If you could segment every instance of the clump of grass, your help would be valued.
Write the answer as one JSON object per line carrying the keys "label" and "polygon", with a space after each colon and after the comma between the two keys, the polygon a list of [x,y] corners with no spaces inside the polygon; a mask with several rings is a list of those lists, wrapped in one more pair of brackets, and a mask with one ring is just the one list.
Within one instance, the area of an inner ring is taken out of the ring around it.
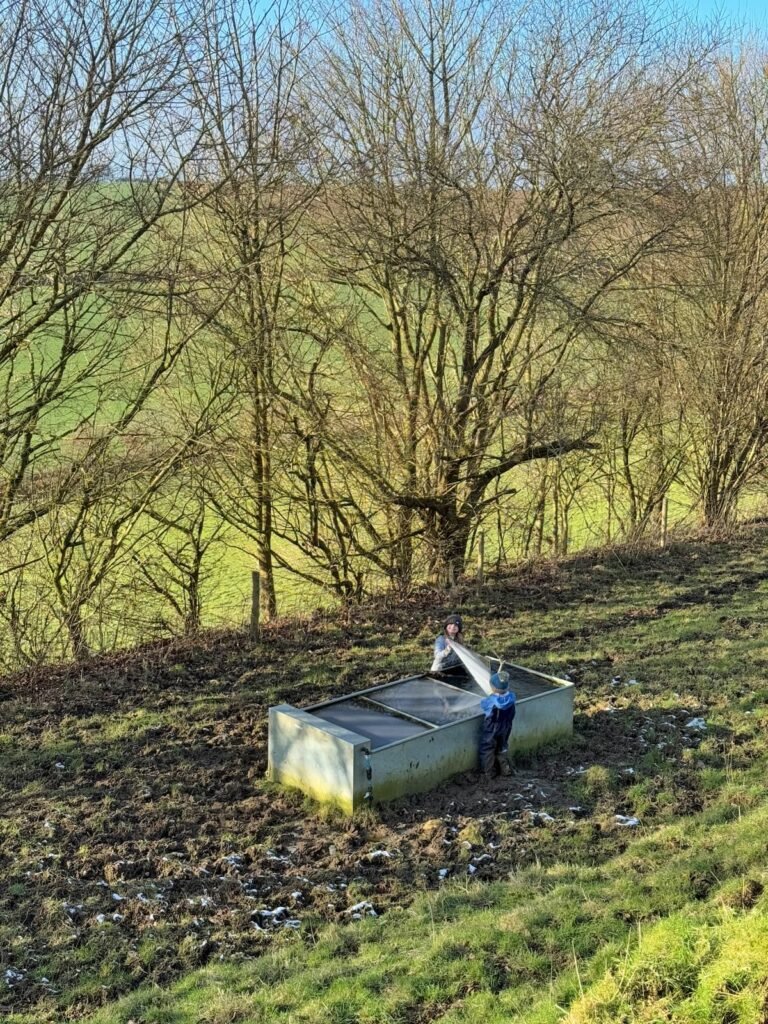
{"label": "clump of grass", "polygon": [[479,824],[473,820],[458,832],[457,839],[461,842],[468,842],[472,847],[482,846],[485,840]]}
{"label": "clump of grass", "polygon": [[615,771],[603,765],[591,765],[577,780],[574,784],[575,797],[579,800],[597,805],[602,804],[613,804],[619,787]]}
{"label": "clump of grass", "polygon": [[250,1018],[254,1000],[249,996],[223,991],[217,991],[211,1000],[201,1007],[200,1024],[240,1024]]}

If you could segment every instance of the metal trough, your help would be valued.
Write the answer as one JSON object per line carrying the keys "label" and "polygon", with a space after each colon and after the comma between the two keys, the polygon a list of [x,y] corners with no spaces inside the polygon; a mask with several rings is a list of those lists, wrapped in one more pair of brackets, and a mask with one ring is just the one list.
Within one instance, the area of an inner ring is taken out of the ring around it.
{"label": "metal trough", "polygon": [[[482,712],[478,704],[485,694],[479,682],[470,676],[455,684],[423,673],[301,709],[285,704],[269,708],[268,775],[273,781],[296,788],[319,801],[331,803],[350,813],[367,803],[382,802],[431,789],[449,776],[476,767]],[[517,697],[517,711],[510,743],[510,751],[527,750],[572,733],[574,684],[503,662]]]}

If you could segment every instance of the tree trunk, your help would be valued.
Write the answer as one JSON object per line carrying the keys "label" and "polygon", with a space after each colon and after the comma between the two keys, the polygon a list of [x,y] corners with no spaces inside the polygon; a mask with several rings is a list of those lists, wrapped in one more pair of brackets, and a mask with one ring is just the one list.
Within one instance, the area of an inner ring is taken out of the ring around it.
{"label": "tree trunk", "polygon": [[453,586],[463,573],[471,528],[471,520],[458,517],[453,510],[432,516],[425,534],[431,553],[429,577],[435,586],[445,588]]}
{"label": "tree trunk", "polygon": [[277,613],[277,603],[272,552],[273,534],[272,462],[270,452],[271,437],[270,424],[270,400],[261,371],[261,367],[255,364],[251,369],[253,446],[251,462],[257,505],[255,516],[257,527],[256,541],[258,570],[261,578],[261,611],[264,622],[273,619]]}
{"label": "tree trunk", "polygon": [[[277,603],[273,561],[271,543],[258,546],[257,556],[258,568],[261,583],[260,592],[260,607],[263,620],[268,621],[274,619],[277,614]],[[268,511],[271,524],[271,502]]]}
{"label": "tree trunk", "polygon": [[80,662],[88,660],[92,654],[87,642],[85,627],[82,616],[82,606],[78,604],[70,608],[65,617],[65,623],[73,658]]}
{"label": "tree trunk", "polygon": [[200,570],[200,563],[198,560],[187,581],[187,608],[184,625],[185,635],[194,635],[199,631],[201,618]]}
{"label": "tree trunk", "polygon": [[726,526],[732,521],[738,497],[738,493],[713,476],[706,481],[702,497],[702,511],[704,524],[708,527],[715,529]]}

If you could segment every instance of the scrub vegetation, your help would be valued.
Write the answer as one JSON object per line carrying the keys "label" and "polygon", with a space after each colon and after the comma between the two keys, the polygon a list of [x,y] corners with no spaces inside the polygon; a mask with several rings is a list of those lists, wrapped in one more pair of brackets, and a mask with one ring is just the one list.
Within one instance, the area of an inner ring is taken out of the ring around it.
{"label": "scrub vegetation", "polygon": [[317,603],[351,606],[380,592],[404,598],[422,586],[449,587],[479,560],[483,570],[605,543],[663,539],[670,523],[723,529],[761,507],[768,447],[765,168],[768,120],[763,39],[685,22],[668,10],[632,0],[590,0],[586,3],[345,2],[341,5],[182,0],[28,0],[9,7],[0,27],[0,356],[0,668],[10,669],[96,653],[247,620],[254,572],[261,622]]}
{"label": "scrub vegetation", "polygon": [[[564,560],[533,562],[479,585],[465,581],[447,596],[425,590],[408,598],[271,624],[258,644],[242,633],[216,633],[6,678],[1,685],[3,721],[0,923],[0,1011],[7,1024],[55,1024],[70,1019],[112,1024],[216,1024],[278,1021],[651,1022],[761,1024],[768,1009],[766,681],[767,527],[756,523],[719,542],[707,537],[656,549],[617,547]],[[482,780],[472,771],[428,793],[344,817],[265,781],[267,706],[282,701],[302,705],[424,667],[445,611],[461,608],[470,645],[576,681],[574,741],[519,758],[511,779]]]}

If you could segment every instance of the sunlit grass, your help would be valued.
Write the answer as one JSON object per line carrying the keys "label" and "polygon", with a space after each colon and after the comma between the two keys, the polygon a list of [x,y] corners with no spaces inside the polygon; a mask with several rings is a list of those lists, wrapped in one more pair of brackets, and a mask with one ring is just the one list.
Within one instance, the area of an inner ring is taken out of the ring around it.
{"label": "sunlit grass", "polygon": [[508,883],[448,885],[441,893],[420,897],[408,911],[342,928],[329,927],[308,946],[296,942],[243,966],[215,965],[191,976],[167,991],[145,991],[94,1015],[93,1024],[127,1024],[132,1018],[151,1024],[231,1019],[246,1022],[341,1020],[384,1024],[428,1013],[452,1024],[561,1021],[572,1023],[662,1020],[721,1022],[724,1002],[737,1014],[726,1019],[756,1023],[764,992],[768,945],[764,840],[768,819],[768,794],[764,787],[759,808],[719,825],[704,821],[661,829],[633,843],[627,852],[599,870],[567,865],[523,871]]}

